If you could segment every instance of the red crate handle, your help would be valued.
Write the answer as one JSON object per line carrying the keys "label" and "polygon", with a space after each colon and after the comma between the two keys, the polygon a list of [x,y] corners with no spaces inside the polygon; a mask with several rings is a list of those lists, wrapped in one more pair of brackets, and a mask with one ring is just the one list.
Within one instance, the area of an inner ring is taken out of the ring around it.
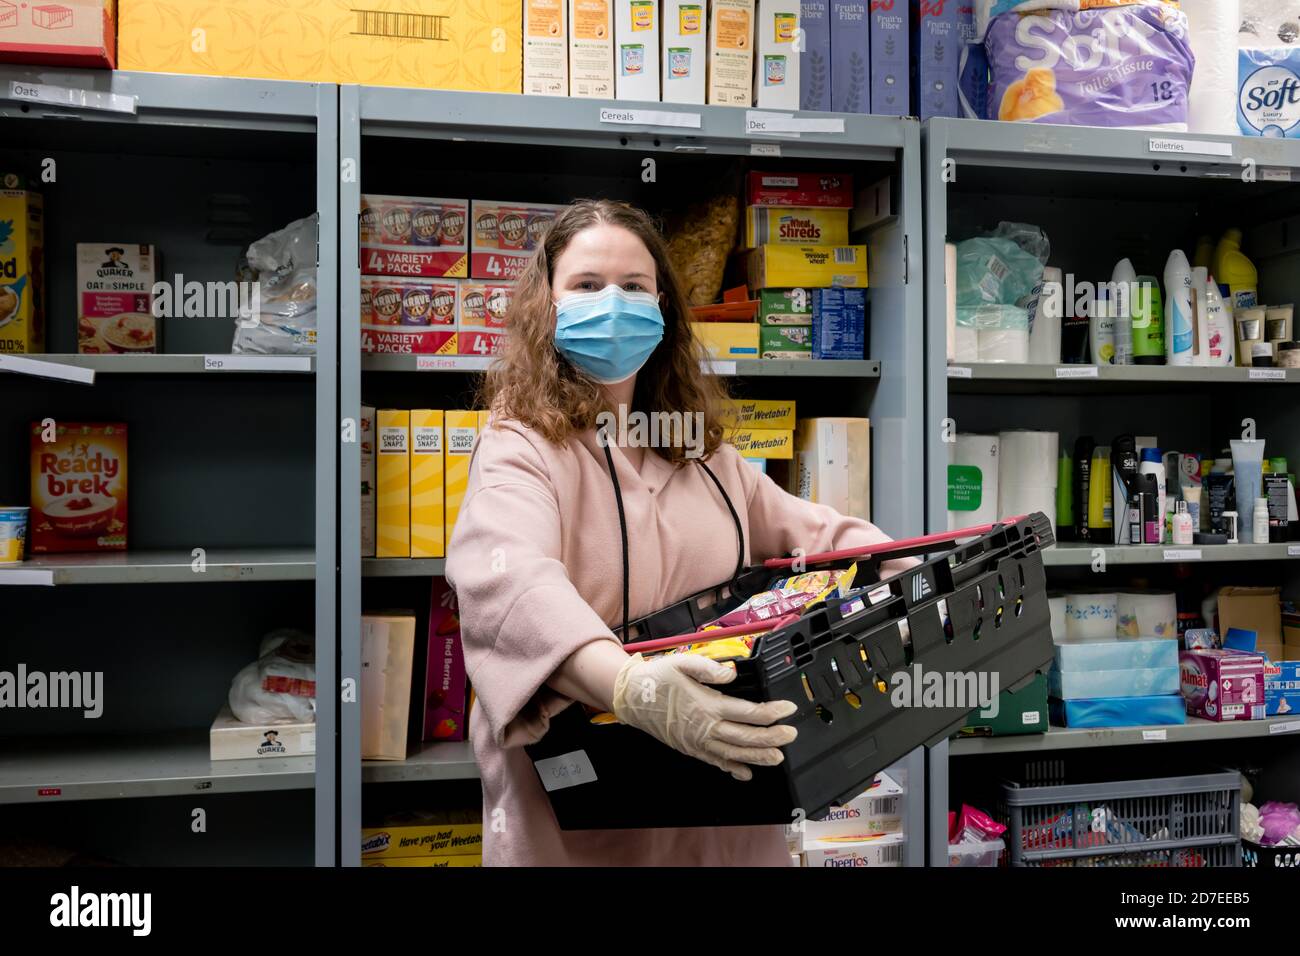
{"label": "red crate handle", "polygon": [[763,562],[763,567],[775,569],[792,567],[797,560],[806,565],[812,565],[852,558],[887,556],[891,553],[953,542],[963,538],[979,537],[1000,527],[1014,524],[1027,517],[1022,515],[1003,519],[999,522],[907,539],[898,539],[858,548],[824,552],[799,558],[770,558]]}
{"label": "red crate handle", "polygon": [[641,652],[646,653],[658,651],[693,643],[705,643],[729,637],[745,635],[779,629],[799,619],[799,614],[788,614],[770,620],[749,622],[731,626],[632,643],[623,645],[623,649],[630,654]]}

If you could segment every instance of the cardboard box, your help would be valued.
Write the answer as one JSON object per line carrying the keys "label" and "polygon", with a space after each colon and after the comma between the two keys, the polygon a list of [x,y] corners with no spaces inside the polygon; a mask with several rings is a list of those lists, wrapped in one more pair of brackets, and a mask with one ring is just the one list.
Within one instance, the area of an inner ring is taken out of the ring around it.
{"label": "cardboard box", "polygon": [[126,550],[128,529],[127,424],[62,422],[48,428],[39,421],[30,425],[31,485],[28,548],[31,554]]}
{"label": "cardboard box", "polygon": [[906,837],[903,833],[887,833],[869,840],[855,841],[826,840],[806,841],[803,855],[806,867],[902,867]]}
{"label": "cardboard box", "polygon": [[808,326],[760,326],[760,357],[766,359],[812,359],[814,355],[812,345],[812,328]]}
{"label": "cardboard box", "polygon": [[708,73],[708,104],[750,107],[753,102],[755,0],[713,0],[709,5],[710,18],[707,38],[709,46]]}
{"label": "cardboard box", "polygon": [[362,405],[359,425],[361,486],[361,557],[374,557],[376,553],[376,504],[377,500],[376,445],[376,408]]}
{"label": "cardboard box", "polygon": [[0,182],[0,260],[0,329],[0,353],[41,353],[45,351],[45,290],[43,240],[44,217],[42,194],[28,190],[24,179],[16,174],[5,174]]}
{"label": "cardboard box", "polygon": [[523,92],[527,94],[567,96],[569,91],[568,74],[568,47],[569,43],[566,0],[523,0]]}
{"label": "cardboard box", "polygon": [[830,85],[832,110],[837,112],[865,114],[871,112],[871,93],[869,0],[830,0],[831,74]]}
{"label": "cardboard box", "polygon": [[361,198],[360,237],[363,275],[435,278],[468,276],[468,241],[469,200],[364,194]]}
{"label": "cardboard box", "polygon": [[380,409],[377,413],[377,440],[376,485],[377,499],[376,556],[380,558],[410,558],[410,412],[406,410]]}
{"label": "cardboard box", "polygon": [[886,773],[879,773],[867,790],[843,806],[832,806],[820,821],[807,820],[803,824],[801,849],[819,841],[828,840],[842,841],[846,838],[873,839],[886,833],[901,833],[903,829],[903,804],[904,788]]}
{"label": "cardboard box", "polygon": [[786,430],[793,430],[796,423],[796,403],[792,400],[772,400],[728,399],[722,406],[719,421],[726,427],[744,427]]}
{"label": "cardboard box", "polygon": [[1255,632],[1257,644],[1273,644],[1282,643],[1280,589],[1275,587],[1225,587],[1219,590],[1218,602],[1219,635],[1226,638],[1228,630],[1234,627]]}
{"label": "cardboard box", "polygon": [[1263,719],[1265,712],[1264,659],[1258,655],[1228,650],[1199,649],[1181,651],[1179,655],[1182,691],[1188,715],[1219,722]]}
{"label": "cardboard box", "polygon": [[941,4],[911,0],[912,99],[917,114],[923,121],[935,117],[960,117],[961,111],[958,90],[962,50],[974,40],[973,0],[954,0]]}
{"label": "cardboard box", "polygon": [[470,256],[469,274],[472,278],[494,282],[513,281],[521,276],[563,205],[551,204],[474,200],[471,209],[473,223]]}
{"label": "cardboard box", "polygon": [[363,759],[404,760],[406,755],[416,620],[413,615],[399,614],[377,615],[365,614],[362,618],[362,635],[361,648],[362,668],[360,698],[361,710],[361,754]]}
{"label": "cardboard box", "polygon": [[892,177],[887,176],[876,182],[864,187],[858,191],[854,207],[850,213],[849,232],[856,232],[870,227],[894,216],[894,190]]}
{"label": "cardboard box", "polygon": [[[148,244],[97,242],[76,244],[76,276],[78,352],[82,354],[142,354],[159,352],[159,323],[153,309],[153,288],[161,273],[155,247]],[[172,314],[184,311],[178,308]]]}
{"label": "cardboard box", "polygon": [[830,173],[778,173],[751,171],[746,182],[746,205],[793,207],[852,208],[854,204],[852,176]]}
{"label": "cardboard box", "polygon": [[479,414],[475,411],[456,410],[446,412],[446,470],[445,475],[446,543],[449,548],[457,516],[467,488],[471,458],[479,427]]}
{"label": "cardboard box", "polygon": [[802,53],[795,47],[800,27],[799,20],[800,0],[757,0],[756,45],[754,68],[754,104],[762,109],[796,110],[800,109],[801,65]]}
{"label": "cardboard box", "polygon": [[767,289],[759,290],[760,308],[758,319],[760,326],[812,326],[812,289],[804,287],[781,289]]}
{"label": "cardboard box", "polygon": [[707,0],[663,0],[661,82],[663,102],[702,105],[706,102],[706,83],[708,48],[706,40]]}
{"label": "cardboard box", "polygon": [[611,0],[567,0],[569,16],[569,39],[570,95],[576,97],[601,98],[613,98],[615,94],[614,67],[614,30]]}
{"label": "cardboard box", "polygon": [[1279,661],[1265,665],[1265,716],[1291,715],[1300,712],[1300,661]]}
{"label": "cardboard box", "polygon": [[804,35],[800,81],[800,109],[815,111],[829,111],[831,107],[831,74],[832,64],[831,53],[830,0],[800,0],[800,20]]}
{"label": "cardboard box", "polygon": [[458,345],[456,332],[460,287],[455,279],[397,279],[361,276],[361,348],[366,353],[430,354],[456,354]]}
{"label": "cardboard box", "polygon": [[440,410],[419,409],[410,411],[410,488],[411,530],[410,548],[412,558],[439,557],[445,556],[444,525],[444,413]]}
{"label": "cardboard box", "polygon": [[871,47],[870,59],[871,71],[871,113],[881,115],[904,116],[910,115],[910,63],[909,16],[906,3],[902,0],[872,0],[870,25]]}
{"label": "cardboard box", "polygon": [[516,0],[390,0],[382,4],[358,4],[343,0],[296,0],[291,4],[271,4],[256,0],[119,0],[117,69],[156,72],[510,93],[521,93],[522,5]]}
{"label": "cardboard box", "polygon": [[481,857],[482,841],[482,823],[450,823],[428,825],[363,828],[361,832],[361,857],[364,865],[369,865],[374,861],[383,861],[388,865],[399,865],[390,861],[413,858],[422,859],[456,856],[467,858]]}
{"label": "cardboard box", "polygon": [[658,101],[660,97],[660,21],[657,0],[613,0],[615,7],[615,97],[622,100]]}
{"label": "cardboard box", "polygon": [[795,431],[791,493],[803,499],[831,506],[842,514],[870,520],[870,422],[864,418],[827,418],[800,419]]}
{"label": "cardboard box", "polygon": [[744,427],[727,430],[724,437],[743,457],[767,459],[792,459],[794,433],[790,430],[750,428]]}
{"label": "cardboard box", "polygon": [[420,857],[411,857],[382,860],[363,860],[362,867],[482,867],[482,855],[461,855],[457,856],[435,855]]}
{"label": "cardboard box", "polygon": [[310,722],[275,724],[247,724],[235,718],[228,703],[224,703],[210,728],[209,739],[211,760],[278,758],[311,755],[316,753],[316,723]]}
{"label": "cardboard box", "polygon": [[864,359],[866,349],[866,294],[864,289],[820,288],[813,290],[813,319],[810,342],[813,359]]}
{"label": "cardboard box", "polygon": [[801,246],[768,244],[749,251],[746,263],[750,288],[793,287],[799,286],[826,287],[832,286],[866,288],[867,282],[866,245],[805,245]]}
{"label": "cardboard box", "polygon": [[759,357],[759,326],[755,323],[733,322],[690,322],[695,337],[703,344],[709,359],[755,359]]}
{"label": "cardboard box", "polygon": [[455,594],[443,578],[434,578],[431,593],[430,616],[428,632],[428,650],[424,689],[422,739],[426,741],[440,740],[457,741],[467,739],[468,698],[466,670]]}
{"label": "cardboard box", "polygon": [[748,206],[746,210],[744,244],[747,249],[767,244],[808,245],[847,245],[849,241],[849,210],[812,207],[796,207]]}
{"label": "cardboard box", "polygon": [[8,63],[64,67],[114,69],[116,62],[116,0],[60,0],[44,3],[23,3],[8,0],[0,3],[0,61]]}
{"label": "cardboard box", "polygon": [[514,293],[514,283],[473,280],[462,280],[460,294],[460,313],[457,329],[458,347],[460,354],[489,356],[498,354],[504,342],[505,319]]}

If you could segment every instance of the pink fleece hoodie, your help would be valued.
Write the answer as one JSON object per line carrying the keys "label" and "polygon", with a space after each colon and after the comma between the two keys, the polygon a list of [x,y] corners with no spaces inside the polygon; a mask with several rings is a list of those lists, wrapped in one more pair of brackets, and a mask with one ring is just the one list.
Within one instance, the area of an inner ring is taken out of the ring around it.
{"label": "pink fleece hoodie", "polygon": [[[447,577],[457,593],[468,675],[478,694],[470,729],[484,792],[484,864],[493,865],[790,865],[781,827],[612,831],[560,831],[545,793],[523,746],[544,736],[552,716],[571,703],[545,685],[567,656],[593,640],[617,640],[610,629],[622,623],[621,541],[617,509],[604,451],[591,431],[560,448],[516,421],[496,421],[478,438],[467,491],[448,552]],[[732,576],[738,555],[734,523],[716,487],[702,469],[692,464],[678,468],[648,450],[639,473],[617,447],[611,448],[626,510],[630,555],[630,618],[641,617]],[[808,554],[890,540],[873,524],[794,497],[745,462],[734,448],[725,444],[708,463],[731,498],[744,530],[747,564],[801,548]]]}

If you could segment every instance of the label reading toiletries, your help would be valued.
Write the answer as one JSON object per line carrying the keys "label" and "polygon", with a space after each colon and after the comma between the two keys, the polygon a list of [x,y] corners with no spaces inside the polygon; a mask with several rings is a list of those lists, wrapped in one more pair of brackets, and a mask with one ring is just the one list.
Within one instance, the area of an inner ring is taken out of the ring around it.
{"label": "label reading toiletries", "polygon": [[968,367],[950,366],[947,371],[947,378],[968,379],[972,378],[972,369]]}
{"label": "label reading toiletries", "polygon": [[1165,153],[1193,155],[1225,156],[1230,158],[1233,154],[1232,145],[1228,143],[1221,143],[1210,141],[1199,141],[1158,138],[1150,138],[1149,143],[1149,151],[1153,153]]}
{"label": "label reading toiletries", "polygon": [[1083,365],[1076,366],[1056,367],[1056,379],[1072,379],[1099,378],[1098,366]]}
{"label": "label reading toiletries", "polygon": [[1163,553],[1163,561],[1198,561],[1202,559],[1202,551],[1199,549],[1185,550],[1187,549],[1165,549]]}
{"label": "label reading toiletries", "polygon": [[1249,379],[1253,381],[1286,381],[1287,376],[1285,369],[1250,368],[1249,371]]}
{"label": "label reading toiletries", "polygon": [[1144,730],[1142,733],[1142,738],[1144,742],[1167,741],[1167,734],[1166,730],[1161,729],[1159,730]]}
{"label": "label reading toiletries", "polygon": [[597,776],[590,759],[582,750],[533,762],[547,792],[551,792],[597,781]]}

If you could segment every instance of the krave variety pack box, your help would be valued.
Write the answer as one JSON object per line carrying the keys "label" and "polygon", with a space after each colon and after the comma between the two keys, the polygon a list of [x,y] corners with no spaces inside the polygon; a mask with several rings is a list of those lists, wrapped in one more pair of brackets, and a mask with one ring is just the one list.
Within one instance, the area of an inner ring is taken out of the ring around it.
{"label": "krave variety pack box", "polygon": [[363,275],[434,278],[468,276],[468,240],[469,200],[364,194],[361,198],[360,239]]}
{"label": "krave variety pack box", "polygon": [[499,352],[504,341],[506,316],[514,293],[514,283],[505,281],[498,282],[462,279],[460,293],[460,314],[457,326],[458,352],[463,355],[491,356]]}
{"label": "krave variety pack box", "polygon": [[500,282],[519,278],[563,206],[554,204],[508,202],[476,199],[471,206],[472,236],[470,251],[469,275],[473,278]]}
{"label": "krave variety pack box", "polygon": [[460,287],[456,279],[393,278],[361,276],[361,346],[363,352],[411,354],[455,354],[457,350],[456,326]]}

